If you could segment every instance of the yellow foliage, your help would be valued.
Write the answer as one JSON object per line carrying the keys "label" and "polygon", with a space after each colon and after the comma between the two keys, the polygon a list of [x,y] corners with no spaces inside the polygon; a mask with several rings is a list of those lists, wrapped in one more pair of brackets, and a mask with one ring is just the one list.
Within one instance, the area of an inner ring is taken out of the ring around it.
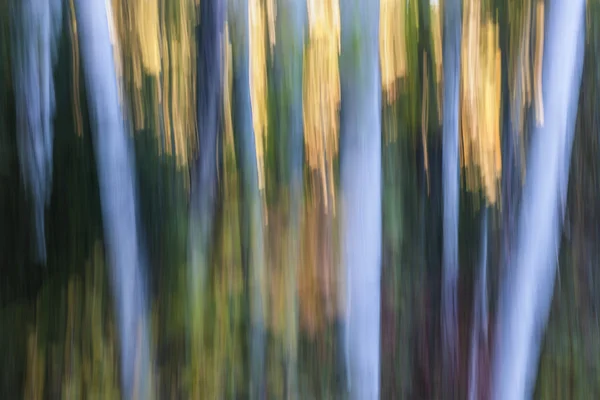
{"label": "yellow foliage", "polygon": [[433,57],[435,68],[434,74],[435,78],[436,91],[438,114],[441,121],[442,115],[442,92],[443,70],[442,39],[442,20],[440,16],[440,7],[437,3],[430,6],[430,15],[433,50]]}
{"label": "yellow foliage", "polygon": [[268,33],[271,43],[271,50],[275,42],[275,11],[274,0],[249,0],[249,36],[250,58],[250,76],[252,115],[257,161],[259,188],[264,190],[265,184],[264,157],[268,127],[268,105],[267,54],[265,46]]}
{"label": "yellow foliage", "polygon": [[461,55],[461,113],[462,163],[465,168],[466,179],[468,189],[473,190],[483,187],[488,201],[493,204],[497,201],[498,183],[501,172],[500,123],[501,65],[500,51],[498,47],[498,26],[488,18],[482,19],[482,10],[480,2],[475,0],[465,0],[463,4],[463,33]]}
{"label": "yellow foliage", "polygon": [[544,5],[543,1],[538,1],[536,7],[536,38],[535,59],[534,63],[535,73],[534,85],[536,121],[539,125],[543,125],[544,121],[544,112],[542,90],[542,64],[544,40]]}
{"label": "yellow foliage", "polygon": [[337,0],[308,0],[309,40],[304,52],[303,110],[304,128],[304,137],[307,161],[310,168],[320,172],[326,208],[330,206],[335,210],[335,195],[333,175],[333,161],[338,152],[338,142],[339,120],[338,112],[340,101],[340,83],[338,61],[340,49],[340,21],[339,6]]}
{"label": "yellow foliage", "polygon": [[380,57],[382,86],[387,96],[388,103],[391,103],[396,98],[397,84],[398,79],[404,77],[407,73],[407,56],[405,26],[407,5],[405,0],[380,0],[380,16],[379,35]]}
{"label": "yellow foliage", "polygon": [[512,106],[511,110],[513,127],[518,133],[523,134],[524,124],[524,115],[532,100],[532,85],[530,55],[532,37],[535,33],[535,52],[534,65],[535,63],[533,86],[536,114],[536,120],[537,124],[543,124],[543,115],[541,70],[542,64],[544,36],[544,0],[535,0],[535,32],[532,26],[532,0],[510,0],[509,5],[510,36],[509,69],[509,90],[512,96]]}
{"label": "yellow foliage", "polygon": [[159,21],[158,2],[149,0],[133,0],[132,5],[136,31],[139,44],[142,63],[148,74],[157,76],[160,73],[161,67],[159,44],[160,35],[159,34]]}
{"label": "yellow foliage", "polygon": [[[196,24],[195,0],[135,0],[129,1],[107,0],[112,10],[109,14],[109,23],[115,51],[115,62],[121,89],[121,100],[126,96],[133,102],[132,111],[135,129],[140,130],[150,128],[155,134],[163,152],[175,155],[178,165],[185,166],[196,146],[196,104],[195,85],[196,74],[195,61],[194,28]],[[123,88],[130,88],[130,93]],[[162,112],[162,125],[160,117]]]}

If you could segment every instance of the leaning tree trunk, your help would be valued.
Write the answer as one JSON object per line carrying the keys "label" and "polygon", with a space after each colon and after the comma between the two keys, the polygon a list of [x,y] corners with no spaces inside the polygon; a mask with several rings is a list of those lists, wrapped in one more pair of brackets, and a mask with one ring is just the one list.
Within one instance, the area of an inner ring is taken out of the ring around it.
{"label": "leaning tree trunk", "polygon": [[149,373],[149,341],[145,318],[146,304],[142,267],[139,252],[135,182],[132,145],[127,136],[123,117],[119,103],[117,80],[110,36],[107,3],[102,0],[76,0],[76,11],[91,125],[98,172],[105,244],[107,251],[110,275],[117,311],[120,340],[122,384],[124,398],[148,398],[147,377]]}
{"label": "leaning tree trunk", "polygon": [[16,112],[18,157],[23,181],[33,206],[35,241],[35,259],[43,263],[46,261],[45,224],[45,209],[49,202],[52,186],[53,122],[55,107],[53,72],[57,51],[57,42],[61,32],[62,16],[61,0],[13,0],[11,4],[11,34],[13,42],[11,48],[11,61],[13,77]]}
{"label": "leaning tree trunk", "polygon": [[250,87],[249,52],[249,13],[248,0],[230,0],[231,22],[230,26],[233,48],[233,123],[236,158],[241,182],[240,188],[241,196],[241,229],[242,261],[249,298],[250,339],[249,348],[249,397],[253,399],[264,398],[265,394],[265,327],[264,314],[266,287],[263,224],[258,178],[257,158],[252,118]]}
{"label": "leaning tree trunk", "polygon": [[347,275],[347,307],[348,317],[346,331],[350,397],[357,399],[377,399],[379,395],[380,292],[382,223],[381,192],[381,81],[379,67],[379,46],[378,37],[379,3],[366,0],[345,0],[340,3],[341,25],[342,29],[340,74],[342,99],[340,124],[341,128],[341,177],[343,209],[342,258]]}
{"label": "leaning tree trunk", "polygon": [[457,386],[452,383],[458,367],[457,287],[458,273],[458,233],[459,217],[459,100],[461,37],[461,7],[460,0],[447,0],[444,6],[444,41],[443,45],[444,75],[443,124],[443,242],[442,297],[441,313],[442,325],[443,370],[445,386],[449,388],[452,398],[457,396]]}
{"label": "leaning tree trunk", "polygon": [[514,264],[509,270],[511,275],[506,277],[500,295],[497,330],[495,344],[493,382],[493,398],[498,399],[525,399],[531,397],[535,381],[542,336],[548,316],[552,297],[560,242],[560,234],[565,206],[569,167],[583,61],[585,0],[568,1],[552,0],[549,5],[542,74],[543,78],[545,118],[544,127],[537,127],[533,133],[525,186],[520,209]]}
{"label": "leaning tree trunk", "polygon": [[196,43],[197,47],[197,100],[198,156],[192,167],[189,231],[189,288],[192,311],[191,316],[192,351],[196,360],[200,349],[195,346],[202,342],[200,325],[203,317],[203,299],[211,254],[211,241],[217,195],[217,175],[218,135],[220,127],[223,93],[223,38],[225,19],[225,0],[202,0],[200,4],[200,21],[197,31]]}

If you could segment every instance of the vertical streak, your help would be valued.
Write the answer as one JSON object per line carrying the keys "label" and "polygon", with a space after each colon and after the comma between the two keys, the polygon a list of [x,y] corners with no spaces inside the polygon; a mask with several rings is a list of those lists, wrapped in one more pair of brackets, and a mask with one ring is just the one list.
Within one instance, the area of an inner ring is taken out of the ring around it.
{"label": "vertical streak", "polygon": [[342,136],[340,153],[341,159],[342,213],[343,218],[342,239],[342,262],[346,269],[348,305],[346,326],[350,398],[364,400],[379,399],[380,304],[381,250],[382,227],[381,214],[382,183],[381,168],[381,79],[379,67],[379,4],[366,0],[345,0],[340,3],[341,27],[341,54],[342,60],[340,74],[342,100],[340,124]]}
{"label": "vertical streak", "polygon": [[529,155],[528,174],[519,211],[518,229],[516,237],[514,264],[510,269],[514,275],[507,276],[501,287],[494,355],[492,397],[499,400],[510,399],[518,400],[531,398],[536,378],[538,361],[543,333],[548,318],[553,291],[568,182],[569,168],[581,80],[584,49],[585,0],[568,1],[552,0],[549,7],[542,73],[544,92],[543,100],[546,113],[544,126],[537,126],[533,133]]}
{"label": "vertical streak", "polygon": [[10,3],[12,16],[10,27],[13,44],[11,48],[11,62],[15,97],[18,158],[23,181],[28,194],[32,197],[34,220],[34,245],[36,261],[46,263],[45,219],[45,209],[50,200],[52,171],[53,139],[53,131],[55,104],[53,69],[56,60],[57,44],[62,25],[62,5],[60,0],[16,0]]}
{"label": "vertical streak", "polygon": [[[443,148],[442,152],[443,164],[443,250],[442,295],[442,340],[444,364],[443,365],[446,384],[451,384],[458,365],[457,292],[458,267],[459,181],[459,103],[461,31],[461,7],[460,0],[447,0],[444,6],[444,35],[443,56],[444,78],[443,133]],[[452,396],[456,396],[456,386],[452,385]]]}
{"label": "vertical streak", "polygon": [[[119,102],[117,79],[110,35],[107,5],[104,0],[76,0],[76,14],[79,28],[83,66],[96,161],[98,165],[101,207],[107,258],[116,308],[120,336],[122,384],[124,397],[129,400],[136,392],[140,398],[148,398],[149,352],[149,341],[146,320],[146,303],[137,222],[137,202],[135,194],[135,177],[133,156],[124,125],[124,121]],[[136,357],[140,357],[140,369],[136,370]],[[136,375],[139,383],[136,388]]]}
{"label": "vertical streak", "polygon": [[251,97],[251,91],[249,27],[249,0],[231,0],[230,4],[233,51],[233,120],[235,140],[235,150],[240,179],[241,199],[240,205],[241,221],[242,265],[247,278],[249,301],[250,350],[249,359],[249,398],[254,399],[263,398],[265,394],[264,380],[265,338],[266,284],[263,227],[263,223],[255,141],[255,136],[259,132],[254,132]]}

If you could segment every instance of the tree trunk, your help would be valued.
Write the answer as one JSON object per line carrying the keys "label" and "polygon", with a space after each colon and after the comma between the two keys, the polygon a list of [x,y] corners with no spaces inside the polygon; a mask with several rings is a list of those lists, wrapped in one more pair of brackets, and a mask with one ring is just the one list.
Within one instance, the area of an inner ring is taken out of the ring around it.
{"label": "tree trunk", "polygon": [[142,266],[140,261],[137,220],[137,207],[135,193],[135,180],[132,147],[125,130],[123,117],[119,104],[116,73],[110,36],[107,3],[102,0],[76,0],[76,10],[83,66],[99,181],[105,243],[113,293],[114,292],[120,339],[122,385],[124,398],[148,398],[149,350],[149,341],[146,322],[146,304]]}
{"label": "tree trunk", "polygon": [[230,27],[232,36],[233,52],[233,115],[235,150],[241,185],[240,186],[241,200],[240,204],[241,226],[242,261],[249,298],[249,324],[250,328],[249,359],[249,398],[254,399],[265,397],[265,330],[264,310],[265,304],[266,286],[263,223],[258,179],[257,158],[253,128],[250,89],[249,58],[249,18],[248,0],[232,0],[230,4],[232,15]]}
{"label": "tree trunk", "polygon": [[347,309],[346,344],[350,397],[356,399],[377,399],[379,395],[380,292],[382,227],[381,182],[381,81],[379,67],[379,7],[378,2],[346,0],[340,3],[341,24],[342,28],[340,74],[342,97],[340,125],[341,129],[341,171],[343,227],[342,234],[342,261],[347,274]]}
{"label": "tree trunk", "polygon": [[535,380],[542,336],[548,317],[553,291],[566,196],[570,158],[577,108],[583,61],[585,0],[568,1],[554,0],[549,3],[542,75],[544,92],[545,125],[534,129],[528,163],[527,176],[520,209],[515,255],[512,259],[515,265],[510,268],[511,275],[505,277],[500,294],[497,331],[494,358],[493,395],[494,399],[523,399],[531,397]]}
{"label": "tree trunk", "polygon": [[459,191],[460,187],[459,176],[459,103],[460,65],[461,43],[461,7],[460,0],[448,0],[444,6],[444,33],[443,54],[444,76],[443,121],[443,225],[443,259],[442,282],[442,306],[441,310],[442,326],[442,348],[444,384],[451,398],[457,397],[457,385],[453,384],[455,380],[458,367],[458,356],[457,295],[458,263]]}
{"label": "tree trunk", "polygon": [[197,107],[198,157],[192,166],[189,232],[189,287],[192,312],[192,351],[197,358],[199,349],[194,345],[201,343],[201,321],[203,317],[203,298],[206,288],[206,278],[210,265],[214,216],[217,196],[217,156],[219,151],[218,138],[220,126],[223,95],[223,36],[226,11],[224,0],[202,0],[200,4],[200,21],[197,31],[196,43],[197,49]]}
{"label": "tree trunk", "polygon": [[480,365],[480,348],[487,349],[488,319],[487,270],[488,258],[488,218],[489,208],[485,206],[481,213],[481,227],[480,268],[479,273],[474,290],[473,314],[472,314],[470,362],[469,382],[469,386],[468,396],[469,400],[474,400],[487,397],[481,384],[482,379],[486,377],[481,372],[485,366]]}
{"label": "tree trunk", "polygon": [[62,25],[62,13],[61,0],[16,0],[12,2],[11,35],[13,40],[11,56],[16,112],[17,145],[21,173],[27,191],[31,198],[33,207],[35,240],[34,239],[35,260],[45,264],[46,258],[45,227],[45,209],[49,202],[52,185],[53,128],[55,105],[53,66],[56,61],[57,45]]}

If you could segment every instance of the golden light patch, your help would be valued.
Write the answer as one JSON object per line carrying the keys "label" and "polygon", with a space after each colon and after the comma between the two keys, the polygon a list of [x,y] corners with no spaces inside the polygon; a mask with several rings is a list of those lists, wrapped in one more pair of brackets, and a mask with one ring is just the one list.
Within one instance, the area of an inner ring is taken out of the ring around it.
{"label": "golden light patch", "polygon": [[442,118],[442,103],[443,67],[442,38],[441,31],[442,33],[442,23],[440,15],[440,7],[437,3],[431,5],[430,10],[431,29],[433,49],[433,57],[435,68],[434,75],[435,79],[437,103],[438,114],[440,121]]}
{"label": "golden light patch", "polygon": [[195,92],[196,64],[194,29],[196,23],[195,0],[138,0],[126,1],[112,0],[111,21],[115,20],[111,38],[116,31],[113,42],[118,44],[115,53],[118,77],[122,77],[122,90],[132,102],[131,112],[135,129],[152,131],[156,136],[161,151],[175,156],[178,165],[185,166],[195,150],[196,138],[196,96]]}
{"label": "golden light patch", "polygon": [[339,5],[337,0],[308,0],[309,39],[304,51],[303,113],[304,127],[304,136],[307,162],[311,169],[320,172],[326,208],[330,206],[334,209],[335,197],[333,174],[333,161],[338,152],[338,141],[339,119],[338,113],[340,101],[340,83],[338,61],[340,49],[340,22]]}
{"label": "golden light patch", "polygon": [[535,102],[535,109],[536,121],[538,125],[544,125],[544,112],[542,90],[542,67],[544,38],[544,5],[543,1],[538,1],[536,5],[536,41],[534,66],[535,70],[534,84]]}
{"label": "golden light patch", "polygon": [[461,119],[462,155],[461,162],[465,169],[467,189],[476,191],[483,187],[488,203],[495,204],[498,194],[498,183],[501,173],[500,122],[501,66],[501,55],[498,45],[498,26],[488,17],[482,18],[482,8],[480,2],[475,0],[465,0],[463,12],[463,33],[461,47]]}
{"label": "golden light patch", "polygon": [[387,100],[390,104],[396,98],[397,90],[396,85],[399,78],[406,76],[407,72],[407,56],[405,28],[407,7],[406,0],[380,0],[379,40],[382,87],[387,96]]}
{"label": "golden light patch", "polygon": [[[273,12],[275,7],[265,7],[264,0],[249,0],[249,33],[250,67],[250,84],[252,115],[256,152],[259,187],[260,191],[265,188],[264,156],[268,129],[268,107],[267,54],[266,44],[268,29],[274,31],[274,22],[270,23],[275,18],[269,18],[269,11]],[[267,4],[272,2],[269,0]]]}

